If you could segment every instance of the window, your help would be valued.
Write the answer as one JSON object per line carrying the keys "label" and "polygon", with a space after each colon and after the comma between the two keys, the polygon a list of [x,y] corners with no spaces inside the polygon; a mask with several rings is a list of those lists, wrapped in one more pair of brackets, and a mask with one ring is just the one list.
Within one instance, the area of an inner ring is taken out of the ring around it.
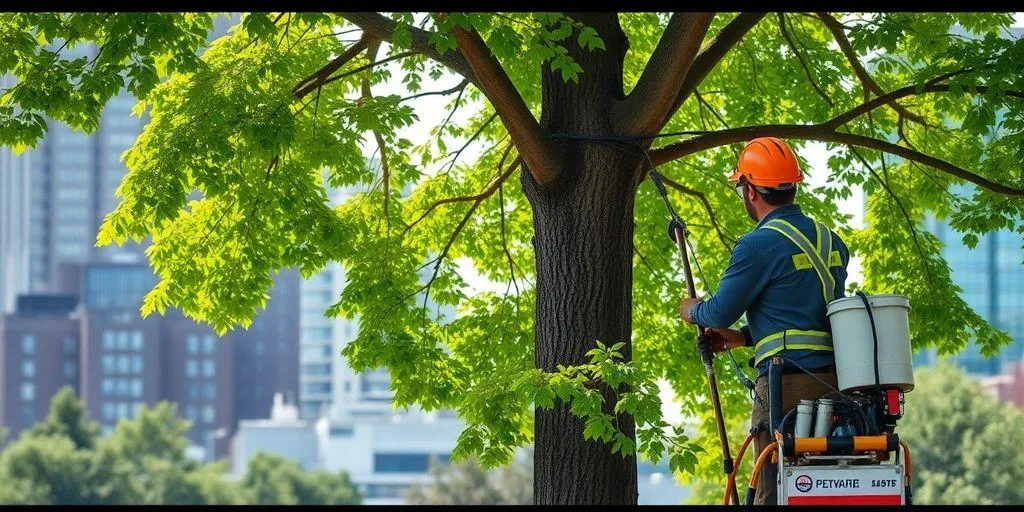
{"label": "window", "polygon": [[216,341],[212,334],[207,334],[203,340],[203,349],[206,354],[214,354],[216,347]]}
{"label": "window", "polygon": [[104,331],[102,335],[102,346],[104,350],[110,351],[115,349],[115,339],[113,331]]}
{"label": "window", "polygon": [[102,405],[102,413],[103,419],[109,421],[115,419],[115,409],[113,403],[109,402],[104,402]]}
{"label": "window", "polygon": [[126,379],[115,379],[116,385],[116,394],[119,396],[126,396],[129,392],[129,381]]}
{"label": "window", "polygon": [[185,406],[185,418],[189,420],[194,422],[196,419],[196,407],[192,405]]}
{"label": "window", "polygon": [[23,382],[21,388],[21,399],[24,401],[33,401],[35,397],[35,390],[34,383],[28,382]]}
{"label": "window", "polygon": [[203,366],[203,375],[206,377],[211,377],[215,376],[215,370],[216,370],[214,362],[212,359],[207,359],[202,362]]}
{"label": "window", "polygon": [[117,368],[120,373],[128,373],[130,369],[130,358],[126,355],[122,355],[117,357]]}
{"label": "window", "polygon": [[23,404],[21,410],[22,427],[27,428],[31,427],[36,421],[35,406],[31,404]]}
{"label": "window", "polygon": [[115,373],[116,370],[115,357],[110,355],[104,355],[102,359],[102,371],[106,374]]}
{"label": "window", "polygon": [[114,379],[104,378],[101,383],[101,391],[103,395],[112,395],[115,389],[115,384]]}
{"label": "window", "polygon": [[132,379],[130,382],[130,386],[131,396],[135,398],[141,398],[143,390],[143,386],[142,379]]}
{"label": "window", "polygon": [[410,487],[409,485],[395,484],[368,484],[364,493],[363,494],[368,498],[401,498]]}
{"label": "window", "polygon": [[129,418],[129,402],[118,402],[116,406],[116,415],[119,419],[122,418]]}
{"label": "window", "polygon": [[353,428],[349,427],[330,427],[330,437],[351,437],[355,434]]}
{"label": "window", "polygon": [[407,453],[376,453],[374,461],[374,471],[380,472],[423,473],[429,470],[429,462],[432,457],[436,457],[438,461],[443,464],[447,464],[449,458],[447,454]]}
{"label": "window", "polygon": [[186,376],[191,378],[192,377],[196,377],[198,372],[198,365],[196,359],[188,359],[186,362]]}
{"label": "window", "polygon": [[134,402],[131,407],[131,417],[134,418],[138,417],[140,409],[142,408],[143,404],[142,402]]}
{"label": "window", "polygon": [[203,407],[203,416],[202,418],[204,423],[212,424],[215,420],[215,412],[212,406],[207,405]]}
{"label": "window", "polygon": [[63,364],[63,373],[66,379],[73,379],[77,377],[77,366],[76,362],[72,361],[65,361]]}
{"label": "window", "polygon": [[191,382],[186,384],[187,400],[194,401],[199,399],[199,389],[198,384]]}
{"label": "window", "polygon": [[215,400],[216,394],[216,387],[214,383],[208,383],[210,382],[202,384],[203,399],[208,400]]}
{"label": "window", "polygon": [[63,338],[63,351],[65,355],[72,355],[77,353],[77,339],[68,335]]}
{"label": "window", "polygon": [[25,354],[34,354],[35,350],[36,342],[35,335],[23,335],[21,342],[22,352]]}
{"label": "window", "polygon": [[35,376],[36,370],[34,361],[30,359],[23,360],[22,369],[22,374],[23,378],[32,378]]}
{"label": "window", "polygon": [[320,363],[318,364],[304,364],[302,367],[302,374],[307,375],[319,375],[317,376],[330,375],[331,373],[331,365],[326,363]]}
{"label": "window", "polygon": [[303,384],[302,393],[307,394],[327,394],[331,393],[331,382],[307,382]]}
{"label": "window", "polygon": [[199,350],[199,342],[198,338],[194,335],[189,335],[187,338],[187,353],[191,355],[198,354]]}
{"label": "window", "polygon": [[131,372],[137,374],[141,374],[143,370],[143,360],[141,355],[132,355],[131,358]]}
{"label": "window", "polygon": [[131,342],[132,350],[137,351],[142,351],[143,345],[143,340],[142,331],[136,330],[131,332]]}
{"label": "window", "polygon": [[118,350],[127,351],[129,348],[130,341],[129,338],[129,333],[126,331],[119,331],[117,334],[117,346]]}
{"label": "window", "polygon": [[303,329],[303,341],[307,342],[331,341],[331,328],[327,327],[308,327]]}

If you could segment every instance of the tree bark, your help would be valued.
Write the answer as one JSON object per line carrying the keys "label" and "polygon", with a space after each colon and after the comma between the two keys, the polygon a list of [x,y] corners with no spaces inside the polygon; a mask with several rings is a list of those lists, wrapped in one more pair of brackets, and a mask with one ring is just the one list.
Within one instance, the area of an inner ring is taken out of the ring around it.
{"label": "tree bark", "polygon": [[[630,360],[633,212],[634,197],[640,176],[638,153],[587,141],[568,141],[564,144],[556,181],[540,187],[529,172],[522,172],[522,182],[533,209],[537,271],[537,297],[535,331],[536,367],[554,373],[558,366],[586,363],[585,353],[600,341],[608,345],[624,340],[623,357]],[[633,505],[637,503],[636,457],[612,453],[609,444],[583,439],[584,422],[570,414],[568,405],[558,402],[555,408],[535,412],[534,497],[535,504],[616,504]],[[572,57],[586,70],[578,83],[565,83],[559,74],[544,70],[541,127],[548,134],[557,132],[603,136],[613,133],[612,104],[622,98],[622,64],[627,42],[614,14],[568,14],[596,29],[604,40],[607,51],[589,52],[567,44]],[[635,440],[633,417],[624,415],[618,417],[618,428]],[[605,412],[611,413],[616,401],[613,391],[605,389]]]}

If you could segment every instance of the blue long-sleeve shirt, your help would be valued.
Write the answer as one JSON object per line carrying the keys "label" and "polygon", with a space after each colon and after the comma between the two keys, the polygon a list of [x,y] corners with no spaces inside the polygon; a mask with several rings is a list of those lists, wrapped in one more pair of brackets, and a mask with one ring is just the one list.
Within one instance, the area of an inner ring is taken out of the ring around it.
{"label": "blue long-sleeve shirt", "polygon": [[[827,317],[821,281],[813,268],[797,270],[792,256],[803,253],[795,244],[779,232],[769,229],[755,229],[739,239],[732,252],[729,264],[715,294],[691,308],[691,316],[694,322],[705,327],[718,328],[729,328],[746,312],[747,325],[742,328],[748,347],[766,336],[789,329],[812,330],[832,332]],[[778,207],[758,222],[758,228],[774,218],[783,219],[799,229],[813,244],[817,237],[812,220],[803,213],[798,204]],[[832,232],[832,248],[839,253],[842,265],[828,267],[835,280],[835,298],[843,298],[849,258],[848,248],[838,235]],[[796,350],[786,350],[787,358],[808,369],[821,368],[834,362],[833,353],[828,351]],[[767,374],[769,360],[757,365],[759,376]]]}

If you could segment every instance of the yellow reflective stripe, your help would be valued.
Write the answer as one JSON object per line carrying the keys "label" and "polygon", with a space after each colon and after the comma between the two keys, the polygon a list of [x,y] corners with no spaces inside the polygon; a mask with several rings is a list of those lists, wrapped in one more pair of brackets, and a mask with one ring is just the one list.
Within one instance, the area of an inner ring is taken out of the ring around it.
{"label": "yellow reflective stripe", "polygon": [[[798,270],[812,269],[813,267],[807,255],[803,253],[792,256],[794,267]],[[831,267],[842,267],[842,259],[840,253],[834,250],[830,252],[829,265]]]}
{"label": "yellow reflective stripe", "polygon": [[822,262],[828,282],[827,283],[826,304],[834,299],[835,280],[832,276],[829,270],[829,266],[827,262],[830,258],[831,248],[832,244],[831,233],[824,225],[814,220],[815,229],[818,242],[817,250]]}
{"label": "yellow reflective stripe", "polygon": [[811,336],[827,338],[831,337],[830,333],[822,331],[790,329],[789,329],[784,331],[772,334],[764,337],[755,344],[755,348],[761,346],[765,343],[778,339],[780,339],[784,336],[797,336],[795,335]]}
{"label": "yellow reflective stripe", "polygon": [[784,347],[780,346],[772,349],[755,359],[755,365],[760,363],[765,359],[774,355],[782,351],[784,349],[790,350],[801,349],[823,351],[833,351],[833,348],[816,344],[788,344]]}
{"label": "yellow reflective stripe", "polygon": [[799,350],[832,351],[832,340],[829,333],[821,331],[790,329],[766,336],[755,344],[755,365],[767,358],[784,350]]}
{"label": "yellow reflective stripe", "polygon": [[[820,258],[807,238],[797,229],[787,222],[778,219],[774,219],[761,227],[774,230],[782,234],[796,245],[800,250],[806,254],[816,271],[823,286],[822,290],[823,298],[826,303],[831,302],[830,296],[835,284],[830,285],[831,277],[824,262]],[[803,244],[786,231],[791,230],[802,239]],[[784,228],[774,225],[775,222],[781,224]]]}

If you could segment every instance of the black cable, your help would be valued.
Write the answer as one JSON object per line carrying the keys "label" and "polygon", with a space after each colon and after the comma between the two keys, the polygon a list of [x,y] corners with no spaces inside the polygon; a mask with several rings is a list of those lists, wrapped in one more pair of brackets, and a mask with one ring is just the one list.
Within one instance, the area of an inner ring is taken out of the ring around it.
{"label": "black cable", "polygon": [[559,132],[553,134],[549,137],[553,140],[557,140],[564,141],[568,140],[581,141],[610,141],[633,142],[685,135],[703,135],[711,132],[706,130],[690,130],[656,134],[647,136],[599,136],[576,134],[571,134]]}
{"label": "black cable", "polygon": [[880,379],[878,363],[878,340],[876,328],[871,307],[867,297],[862,291],[858,290],[856,293],[861,299],[864,304],[870,322],[873,341],[873,365],[875,381],[875,395],[872,401],[875,407],[876,425],[878,424],[882,414],[882,392],[880,384]]}
{"label": "black cable", "polygon": [[[650,166],[650,173],[651,179],[664,202],[674,223],[678,223],[685,234],[687,230],[685,222],[678,216],[667,196],[667,191],[661,178],[646,149],[641,147],[644,155],[647,159]],[[741,369],[730,349],[726,349],[734,369],[734,372],[743,385],[750,391],[753,400],[764,407],[764,401],[756,393],[754,384]],[[702,283],[707,286],[708,281],[704,275],[693,247],[688,237],[684,239],[688,247]]]}

